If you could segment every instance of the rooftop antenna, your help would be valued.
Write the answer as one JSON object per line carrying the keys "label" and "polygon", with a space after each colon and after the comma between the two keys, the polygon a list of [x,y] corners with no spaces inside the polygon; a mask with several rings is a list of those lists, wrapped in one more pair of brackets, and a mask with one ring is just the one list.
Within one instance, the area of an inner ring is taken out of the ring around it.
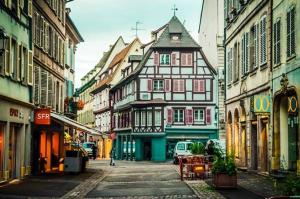
{"label": "rooftop antenna", "polygon": [[176,11],[178,11],[178,9],[174,3],[174,5],[172,9],[174,13],[174,16],[176,16]]}
{"label": "rooftop antenna", "polygon": [[139,24],[143,24],[141,23],[143,22],[137,21],[136,22],[135,28],[131,28],[131,30],[135,30],[136,33],[135,34],[136,37],[138,37],[138,32],[139,30],[143,30],[145,29],[138,28]]}

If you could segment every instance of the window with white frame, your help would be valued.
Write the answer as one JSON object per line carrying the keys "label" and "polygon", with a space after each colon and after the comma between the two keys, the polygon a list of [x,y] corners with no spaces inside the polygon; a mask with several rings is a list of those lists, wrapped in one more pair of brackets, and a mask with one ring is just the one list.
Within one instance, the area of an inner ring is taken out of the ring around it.
{"label": "window with white frame", "polygon": [[164,91],[164,80],[153,80],[153,90],[156,91]]}
{"label": "window with white frame", "polygon": [[249,72],[249,33],[244,33],[244,35],[242,37],[242,73],[243,77],[245,75]]}
{"label": "window with white frame", "polygon": [[233,81],[237,81],[239,78],[239,58],[238,43],[236,43],[234,44],[233,53],[233,67],[232,65],[233,73]]}
{"label": "window with white frame", "polygon": [[139,126],[139,122],[140,118],[139,115],[140,117],[139,111],[135,111],[135,126]]}
{"label": "window with white frame", "polygon": [[160,54],[160,65],[170,65],[170,54]]}
{"label": "window with white frame", "polygon": [[260,64],[262,65],[266,63],[267,61],[267,46],[266,29],[267,22],[266,19],[266,15],[265,15],[261,18],[260,23]]}
{"label": "window with white frame", "polygon": [[174,111],[174,123],[183,123],[184,121],[184,109],[174,109],[173,113]]}
{"label": "window with white frame", "polygon": [[227,74],[227,80],[228,82],[226,83],[230,84],[232,81],[232,49],[230,49],[232,48],[228,49],[227,56],[227,69],[228,67]]}
{"label": "window with white frame", "polygon": [[197,123],[204,123],[204,117],[205,119],[204,115],[205,109],[203,108],[196,108],[198,109],[194,109],[194,122]]}
{"label": "window with white frame", "polygon": [[280,19],[277,19],[273,26],[273,46],[274,52],[273,50],[274,64],[276,65],[280,64],[281,60],[280,61],[281,54],[280,56],[281,51],[280,42],[281,33],[280,35],[281,27],[281,23]]}
{"label": "window with white frame", "polygon": [[296,49],[295,43],[296,45],[295,40],[296,36],[295,35],[295,15],[296,9],[295,11],[295,6],[293,6],[288,10],[287,15],[287,56],[288,58],[293,56],[294,54],[295,56],[295,47]]}
{"label": "window with white frame", "polygon": [[141,111],[141,126],[145,126],[146,124],[146,111]]}
{"label": "window with white frame", "polygon": [[155,126],[161,126],[161,111],[159,110],[155,110]]}
{"label": "window with white frame", "polygon": [[147,113],[147,126],[152,126],[152,110],[148,110]]}
{"label": "window with white frame", "polygon": [[258,27],[257,25],[253,25],[250,30],[250,40],[249,49],[250,53],[249,57],[250,63],[250,71],[258,67]]}

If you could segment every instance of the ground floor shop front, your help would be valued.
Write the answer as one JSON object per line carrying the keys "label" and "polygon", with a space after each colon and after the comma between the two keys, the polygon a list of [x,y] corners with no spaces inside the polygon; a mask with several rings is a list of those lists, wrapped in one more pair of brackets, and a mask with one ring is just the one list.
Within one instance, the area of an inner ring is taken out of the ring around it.
{"label": "ground floor shop front", "polygon": [[10,100],[8,101],[0,99],[1,108],[0,111],[0,181],[13,179],[18,178],[22,178],[26,175],[31,174],[30,157],[31,130],[30,118],[33,106],[27,103]]}
{"label": "ground floor shop front", "polygon": [[177,142],[189,140],[194,141],[200,141],[205,143],[210,139],[218,139],[217,129],[208,129],[204,130],[194,129],[183,129],[171,128],[166,130],[166,132],[158,133],[133,133],[127,132],[117,133],[117,138],[115,141],[114,146],[116,151],[116,155],[117,159],[121,159],[141,161],[142,160],[160,162],[166,161],[168,159],[173,159],[174,148]]}

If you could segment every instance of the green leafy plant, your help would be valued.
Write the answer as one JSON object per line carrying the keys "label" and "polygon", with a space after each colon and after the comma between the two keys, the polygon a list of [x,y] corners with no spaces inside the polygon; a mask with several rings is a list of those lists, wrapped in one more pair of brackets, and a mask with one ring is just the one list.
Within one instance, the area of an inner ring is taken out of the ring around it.
{"label": "green leafy plant", "polygon": [[205,150],[205,147],[203,143],[199,142],[194,142],[193,144],[192,142],[191,149],[191,153],[195,155],[204,154]]}
{"label": "green leafy plant", "polygon": [[299,176],[295,175],[289,174],[282,180],[278,181],[278,185],[277,187],[278,191],[285,195],[290,196],[300,195],[300,180]]}
{"label": "green leafy plant", "polygon": [[216,155],[216,160],[213,162],[212,171],[213,174],[221,173],[225,173],[231,176],[237,173],[237,171],[233,156],[217,157]]}

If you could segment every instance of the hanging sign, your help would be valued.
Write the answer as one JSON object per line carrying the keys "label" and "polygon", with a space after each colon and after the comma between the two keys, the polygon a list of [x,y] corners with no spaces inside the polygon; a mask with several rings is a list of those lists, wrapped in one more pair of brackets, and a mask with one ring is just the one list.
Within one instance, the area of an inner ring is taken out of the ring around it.
{"label": "hanging sign", "polygon": [[270,113],[270,103],[271,105],[270,100],[271,100],[269,95],[257,95],[255,96],[254,97],[254,102],[253,104],[254,108],[254,112],[257,113]]}
{"label": "hanging sign", "polygon": [[34,124],[37,125],[50,125],[51,116],[50,113],[50,109],[48,108],[45,108],[41,109],[35,109],[34,112]]}
{"label": "hanging sign", "polygon": [[292,97],[288,97],[288,112],[291,113],[296,113],[298,109],[298,102],[296,97],[294,96],[290,96]]}

